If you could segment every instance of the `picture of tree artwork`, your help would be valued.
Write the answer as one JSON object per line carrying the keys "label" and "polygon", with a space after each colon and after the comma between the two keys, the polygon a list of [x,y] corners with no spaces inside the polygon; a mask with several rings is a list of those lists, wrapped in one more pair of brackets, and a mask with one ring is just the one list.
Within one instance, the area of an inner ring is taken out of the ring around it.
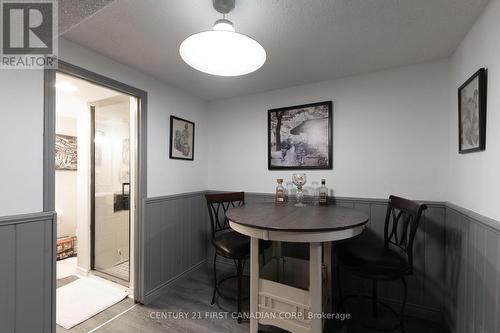
{"label": "picture of tree artwork", "polygon": [[333,127],[332,101],[274,109],[268,110],[268,169],[332,169],[333,163],[332,159],[333,155],[333,135],[332,131]]}
{"label": "picture of tree artwork", "polygon": [[73,171],[77,170],[77,139],[75,136],[71,136],[56,134],[55,140],[55,170],[69,170]]}

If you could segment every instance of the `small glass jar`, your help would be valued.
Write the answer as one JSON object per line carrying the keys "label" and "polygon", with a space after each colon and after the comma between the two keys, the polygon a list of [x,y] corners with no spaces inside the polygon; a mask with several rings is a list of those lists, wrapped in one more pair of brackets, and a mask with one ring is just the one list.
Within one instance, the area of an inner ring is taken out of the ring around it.
{"label": "small glass jar", "polygon": [[276,188],[275,199],[275,203],[278,204],[283,204],[286,202],[286,198],[285,189],[282,184],[283,184],[283,179],[277,179],[277,182],[278,184]]}

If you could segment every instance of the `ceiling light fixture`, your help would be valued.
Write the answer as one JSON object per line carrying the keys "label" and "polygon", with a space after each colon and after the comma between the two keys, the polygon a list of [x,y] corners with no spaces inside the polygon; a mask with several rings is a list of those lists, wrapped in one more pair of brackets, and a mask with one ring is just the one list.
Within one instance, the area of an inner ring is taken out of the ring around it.
{"label": "ceiling light fixture", "polygon": [[225,15],[231,11],[235,5],[235,0],[213,0],[213,5],[215,10],[223,14],[223,18],[216,21],[212,30],[197,33],[185,39],[180,45],[179,52],[183,60],[190,66],[202,72],[214,75],[223,76],[235,76],[244,75],[255,71],[261,67],[266,61],[266,53],[263,47],[255,40],[243,34],[236,32],[233,23],[226,19]]}
{"label": "ceiling light fixture", "polygon": [[72,84],[67,81],[60,81],[55,84],[55,85],[57,89],[68,92],[73,92],[78,90],[78,88]]}

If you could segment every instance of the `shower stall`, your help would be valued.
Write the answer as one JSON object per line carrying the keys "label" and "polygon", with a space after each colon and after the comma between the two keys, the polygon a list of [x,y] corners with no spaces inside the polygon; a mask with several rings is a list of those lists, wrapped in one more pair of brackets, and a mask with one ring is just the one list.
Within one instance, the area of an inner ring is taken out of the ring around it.
{"label": "shower stall", "polygon": [[130,280],[130,234],[131,216],[130,212],[131,174],[131,129],[130,122],[132,97],[120,95],[91,103],[91,135],[92,141],[91,152],[91,267],[93,271],[104,274],[116,282],[127,284]]}

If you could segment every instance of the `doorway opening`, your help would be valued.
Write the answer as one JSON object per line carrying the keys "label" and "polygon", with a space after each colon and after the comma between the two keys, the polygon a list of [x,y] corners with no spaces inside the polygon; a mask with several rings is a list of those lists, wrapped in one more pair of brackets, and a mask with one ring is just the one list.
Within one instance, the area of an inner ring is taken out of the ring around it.
{"label": "doorway opening", "polygon": [[79,274],[95,274],[130,288],[131,279],[131,253],[130,248],[135,206],[130,204],[136,196],[137,181],[135,175],[137,150],[136,146],[138,98],[61,73],[56,73],[55,163],[55,209],[58,214],[57,236],[58,240],[58,266],[67,258],[72,258],[72,266],[76,263],[75,272]]}
{"label": "doorway opening", "polygon": [[[138,302],[142,301],[141,247],[142,211],[141,201],[145,195],[145,116],[146,94],[147,93],[60,61],[60,70],[46,72],[46,101],[51,101],[46,108],[45,164],[46,168],[45,179],[44,210],[57,212],[57,238],[54,287],[54,299],[57,310],[57,323],[64,328],[70,328],[92,317],[100,311],[129,297]],[[98,291],[98,295],[89,296],[84,308],[74,307],[75,295]],[[65,320],[64,310],[71,314],[71,320]]]}

